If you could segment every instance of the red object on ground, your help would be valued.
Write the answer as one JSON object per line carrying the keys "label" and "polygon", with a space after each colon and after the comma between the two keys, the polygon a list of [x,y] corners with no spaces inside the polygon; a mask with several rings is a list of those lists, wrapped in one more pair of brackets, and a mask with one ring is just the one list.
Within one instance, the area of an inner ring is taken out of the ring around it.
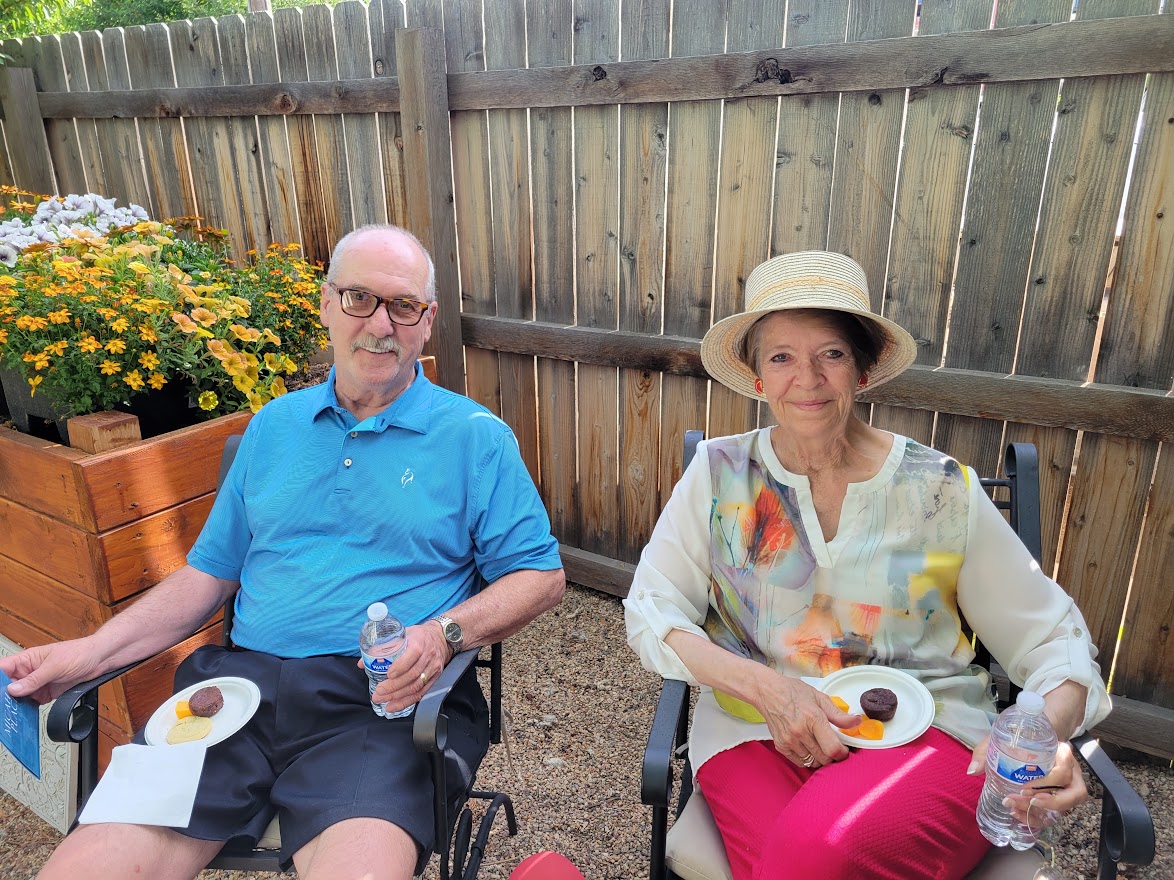
{"label": "red object on ground", "polygon": [[543,851],[530,856],[523,860],[510,874],[509,880],[585,880],[584,876],[569,860],[559,853],[548,851]]}

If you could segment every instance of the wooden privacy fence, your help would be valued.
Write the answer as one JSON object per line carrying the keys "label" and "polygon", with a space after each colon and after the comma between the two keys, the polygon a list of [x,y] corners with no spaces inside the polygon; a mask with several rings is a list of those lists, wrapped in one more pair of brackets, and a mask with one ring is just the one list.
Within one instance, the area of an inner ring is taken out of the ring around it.
{"label": "wooden privacy fence", "polygon": [[1045,565],[1073,593],[1086,615],[1125,711],[1115,738],[1174,755],[1174,725],[1146,725],[1174,706],[1174,597],[1168,574],[1174,564],[1174,237],[1168,212],[1174,185],[1174,15],[1158,14],[1160,0],[1080,0],[1013,0],[903,0],[625,0],[577,0],[410,0],[337,5],[7,42],[2,47],[22,68],[2,75],[6,153],[0,175],[32,189],[100,192],[144,205],[155,217],[197,213],[230,230],[240,250],[293,239],[319,260],[341,234],[359,224],[389,220],[412,227],[434,251],[442,295],[437,345],[441,379],[484,403],[510,423],[547,504],[572,578],[620,593],[678,474],[684,429],[728,434],[766,423],[770,413],[705,378],[696,343],[711,323],[741,309],[743,280],[756,263],[778,252],[827,247],[854,255],[869,275],[874,307],[908,327],[919,342],[918,366],[866,396],[863,415],[994,474],[1005,441],[1035,441],[1043,459]]}

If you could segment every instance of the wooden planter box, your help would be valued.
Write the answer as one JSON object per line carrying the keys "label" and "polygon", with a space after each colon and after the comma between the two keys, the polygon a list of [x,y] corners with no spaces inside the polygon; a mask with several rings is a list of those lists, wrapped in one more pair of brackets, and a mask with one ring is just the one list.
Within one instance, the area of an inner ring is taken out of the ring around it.
{"label": "wooden planter box", "polygon": [[[87,635],[182,565],[211,508],[222,449],[227,436],[243,432],[251,414],[239,413],[134,443],[110,452],[93,455],[11,430],[0,429],[0,633],[25,647]],[[100,744],[103,768],[111,747],[125,743],[171,690],[173,671],[178,662],[199,645],[220,641],[221,627],[219,612],[195,636],[154,658],[120,680],[103,687],[100,696]]]}

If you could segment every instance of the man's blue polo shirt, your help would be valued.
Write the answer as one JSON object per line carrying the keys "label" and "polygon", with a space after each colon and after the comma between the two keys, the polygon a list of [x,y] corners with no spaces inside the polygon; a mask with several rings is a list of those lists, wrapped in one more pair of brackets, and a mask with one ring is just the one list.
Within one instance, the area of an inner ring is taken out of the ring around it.
{"label": "man's blue polo shirt", "polygon": [[240,582],[232,634],[235,645],[287,658],[329,654],[358,655],[357,639],[370,602],[383,601],[407,625],[417,624],[460,603],[474,592],[478,570],[489,583],[518,569],[555,570],[562,566],[549,521],[510,428],[479,404],[428,382],[417,363],[414,383],[384,411],[360,423],[337,402],[333,369],[326,383],[272,400],[253,417],[209,517],[187,560],[194,568],[217,577]]}

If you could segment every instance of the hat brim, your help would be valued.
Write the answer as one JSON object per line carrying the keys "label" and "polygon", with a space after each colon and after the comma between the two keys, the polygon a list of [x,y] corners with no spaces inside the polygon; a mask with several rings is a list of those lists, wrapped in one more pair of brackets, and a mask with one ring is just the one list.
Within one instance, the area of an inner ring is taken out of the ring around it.
{"label": "hat brim", "polygon": [[[755,322],[766,315],[800,308],[809,310],[813,308],[810,304],[797,304],[792,307],[772,307],[735,314],[714,324],[705,335],[701,344],[702,363],[710,376],[736,392],[752,399],[766,401],[765,396],[756,392],[755,385],[758,377],[742,358],[746,335]],[[867,390],[882,384],[903,372],[916,361],[917,345],[911,334],[898,324],[867,310],[842,307],[816,306],[816,310],[845,312],[870,321],[882,330],[886,340],[877,362],[868,372]]]}

